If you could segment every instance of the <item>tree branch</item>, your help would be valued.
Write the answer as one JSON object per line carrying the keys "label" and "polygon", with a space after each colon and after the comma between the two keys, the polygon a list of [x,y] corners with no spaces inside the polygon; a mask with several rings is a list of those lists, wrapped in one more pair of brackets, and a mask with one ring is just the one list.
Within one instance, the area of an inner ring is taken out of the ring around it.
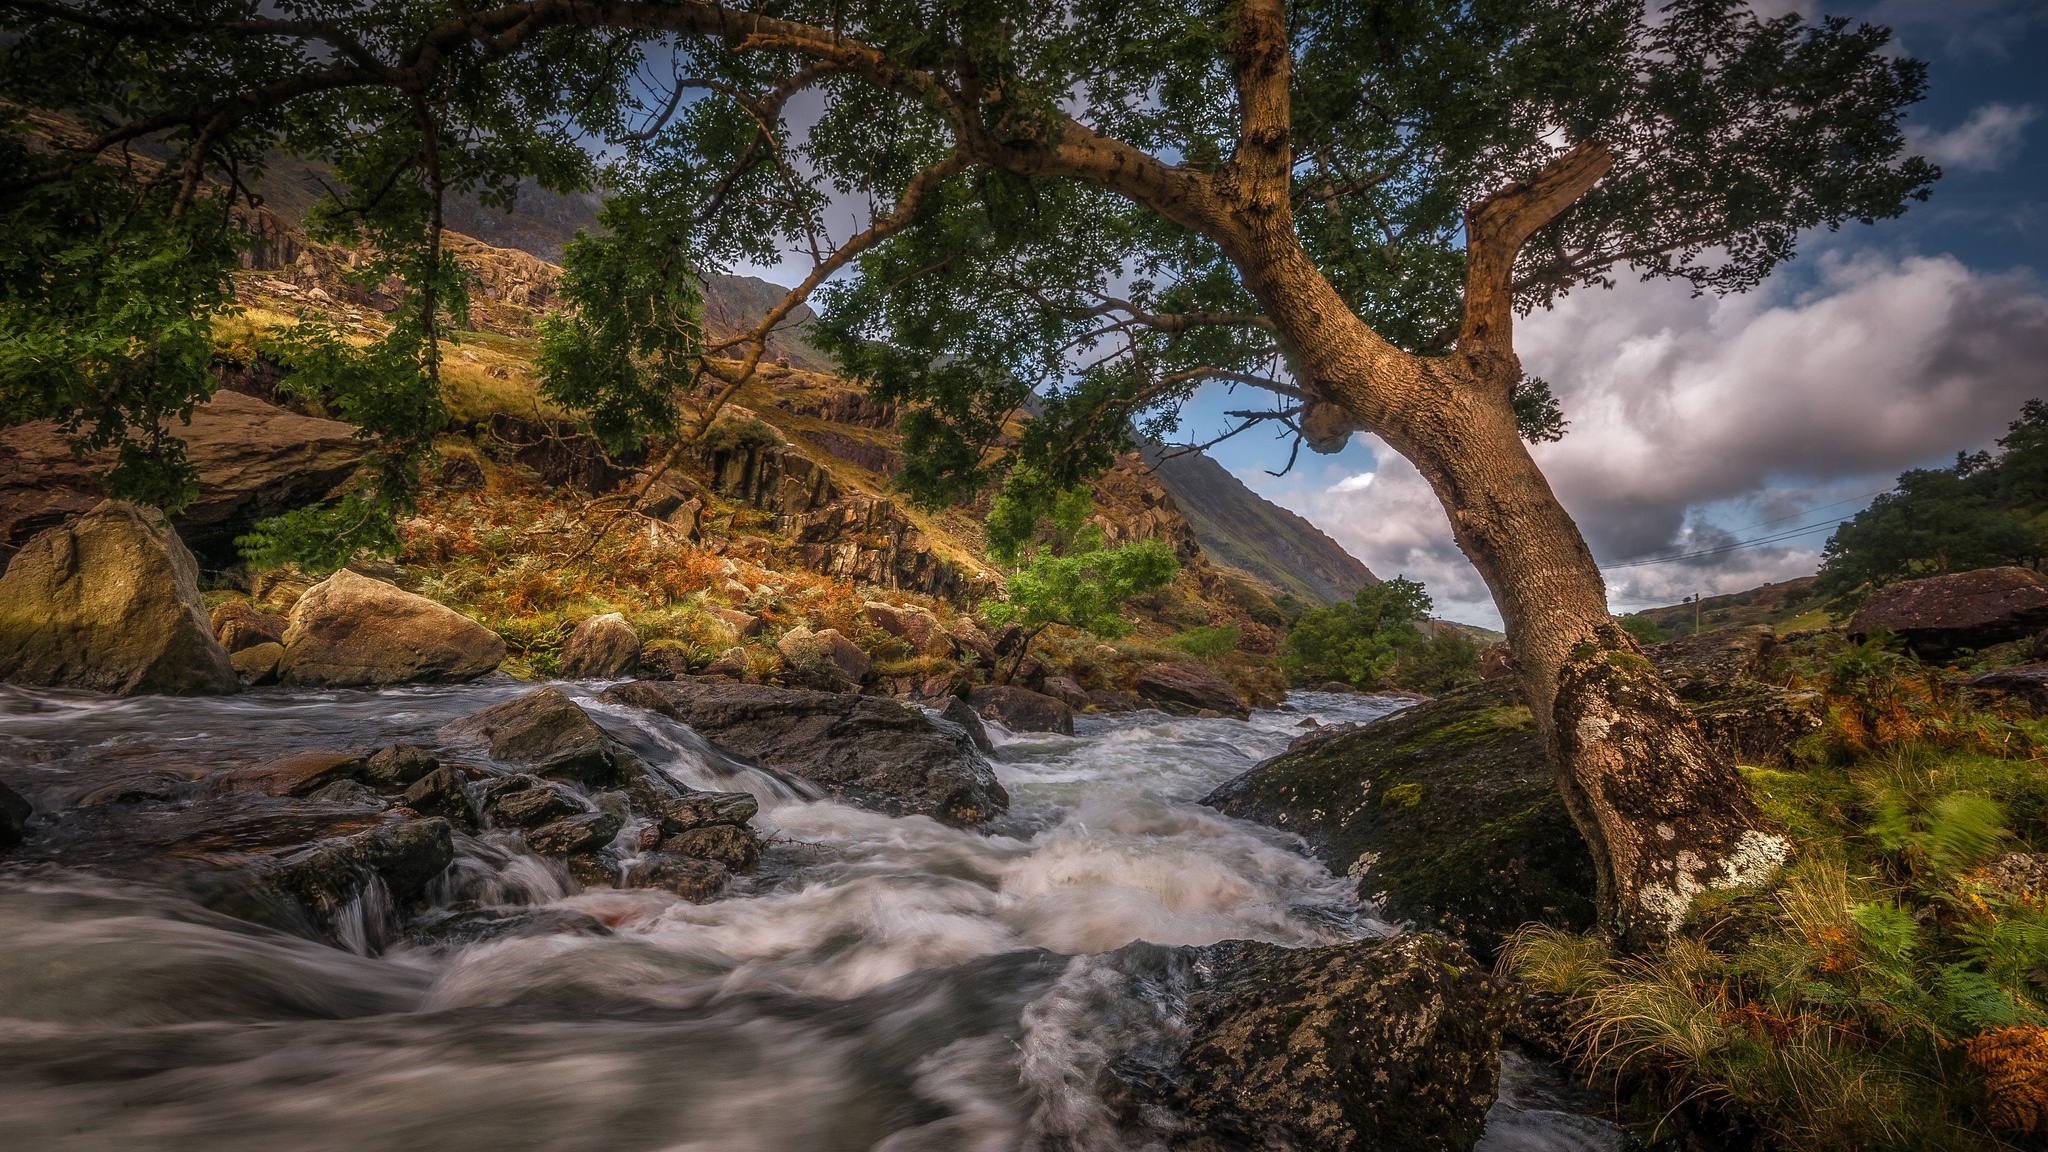
{"label": "tree branch", "polygon": [[1596,184],[1612,168],[1613,156],[1605,141],[1583,141],[1550,163],[1529,180],[1508,185],[1466,211],[1467,261],[1463,319],[1459,329],[1458,348],[1466,353],[1512,354],[1511,339],[1514,295],[1513,266],[1521,248],[1531,235],[1561,214]]}

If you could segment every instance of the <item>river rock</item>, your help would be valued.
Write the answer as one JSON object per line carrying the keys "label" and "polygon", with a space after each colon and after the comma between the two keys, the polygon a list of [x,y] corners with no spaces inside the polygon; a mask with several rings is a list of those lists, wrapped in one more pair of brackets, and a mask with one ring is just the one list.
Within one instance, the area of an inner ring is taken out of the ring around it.
{"label": "river rock", "polygon": [[678,834],[711,825],[745,825],[758,813],[758,801],[749,793],[702,790],[679,786],[663,773],[627,753],[622,753],[621,766],[629,802],[636,811],[655,820],[663,834]]}
{"label": "river rock", "polygon": [[281,643],[288,622],[283,617],[260,611],[246,601],[227,601],[215,608],[210,616],[210,627],[223,648],[231,654],[265,643]]}
{"label": "river rock", "polygon": [[967,698],[969,706],[982,718],[994,721],[1015,732],[1049,732],[1067,735],[1074,733],[1072,708],[1056,698],[1013,685],[983,685],[971,689]]}
{"label": "river rock", "polygon": [[431,771],[407,787],[400,800],[403,806],[423,815],[441,817],[466,829],[474,828],[474,816],[466,794],[464,777],[452,768],[444,766]]}
{"label": "river rock", "polygon": [[265,642],[246,647],[230,654],[230,663],[241,685],[245,687],[261,686],[275,683],[277,679],[277,670],[284,654],[284,646],[275,642]]}
{"label": "river rock", "polygon": [[359,755],[345,751],[311,750],[291,754],[233,773],[227,782],[229,789],[240,792],[259,792],[274,796],[306,797],[338,781],[354,779],[365,766],[365,760]]}
{"label": "river rock", "polygon": [[637,881],[640,886],[666,889],[694,903],[704,903],[719,896],[731,880],[731,873],[725,866],[714,861],[692,857],[679,857],[656,853],[645,860]]}
{"label": "river rock", "polygon": [[497,705],[443,726],[435,735],[446,743],[485,742],[493,759],[520,765],[545,778],[598,785],[613,783],[618,777],[618,751],[610,740],[571,698],[559,688],[547,687],[506,703]]}
{"label": "river rock", "polygon": [[1183,662],[1149,664],[1139,671],[1134,687],[1137,695],[1157,705],[1163,710],[1181,715],[1191,715],[1206,709],[1235,719],[1248,719],[1250,710],[1235,687],[1221,677],[1199,665]]}
{"label": "river rock", "polygon": [[750,872],[758,863],[762,852],[759,838],[749,829],[728,824],[715,824],[698,828],[666,838],[660,844],[661,851],[674,855],[715,861],[734,873]]}
{"label": "river rock", "polygon": [[642,646],[636,631],[621,613],[608,613],[583,620],[572,632],[562,652],[560,670],[563,677],[571,679],[617,679],[632,675],[637,671],[642,655]]}
{"label": "river rock", "polygon": [[454,862],[453,830],[445,819],[422,819],[381,826],[348,837],[321,842],[290,855],[261,871],[267,886],[295,898],[320,926],[330,925],[334,917],[374,877],[382,881],[391,897],[400,902],[415,900],[424,894],[428,884]]}
{"label": "river rock", "polygon": [[815,633],[800,625],[784,634],[775,647],[783,662],[784,675],[791,684],[821,691],[844,692],[857,688],[870,669],[870,660],[860,649],[835,629],[825,629]]}
{"label": "river rock", "polygon": [[707,739],[770,770],[813,782],[844,801],[895,815],[925,815],[954,826],[977,826],[1004,812],[1009,800],[991,768],[964,732],[955,727],[935,725],[918,706],[882,698],[738,684],[704,677],[674,682],[617,684],[604,692],[603,700],[657,711],[690,726]]}
{"label": "river rock", "polygon": [[1072,678],[1064,676],[1047,676],[1044,686],[1044,694],[1058,699],[1076,711],[1089,707],[1091,703],[1088,693]]}
{"label": "river rock", "polygon": [[15,554],[0,581],[0,680],[27,685],[81,688],[124,695],[147,694],[201,695],[234,693],[240,685],[228,654],[215,639],[197,588],[198,565],[189,551],[156,511],[124,502],[107,500],[73,523],[38,533]]}
{"label": "river rock", "polygon": [[497,794],[488,812],[501,825],[522,828],[534,828],[585,813],[587,809],[583,802],[563,788],[538,781],[526,788]]}
{"label": "river rock", "polygon": [[568,855],[593,851],[606,845],[617,835],[622,823],[619,817],[610,813],[592,812],[559,820],[529,831],[526,835],[527,845],[536,852],[547,855]]}
{"label": "river rock", "polygon": [[1096,689],[1087,691],[1088,705],[1100,712],[1128,712],[1140,710],[1144,707],[1144,702],[1133,693],[1116,690],[1102,689]]}
{"label": "river rock", "polygon": [[438,760],[427,750],[418,746],[404,743],[394,743],[378,750],[367,759],[359,776],[371,786],[388,789],[405,789],[440,766]]}
{"label": "river rock", "polygon": [[26,799],[4,784],[0,784],[0,853],[8,852],[20,845],[26,836],[27,824],[33,814],[33,807]]}
{"label": "river rock", "polygon": [[1918,654],[1931,659],[1944,658],[1958,648],[1979,648],[2026,637],[2048,626],[2048,576],[2024,567],[1999,567],[1900,582],[1876,589],[1850,620],[1846,630],[1856,639],[1883,628],[1897,635]]}
{"label": "river rock", "polygon": [[950,658],[956,651],[955,641],[937,617],[928,610],[918,606],[899,606],[877,601],[863,603],[863,612],[876,627],[906,641],[917,655]]}
{"label": "river rock", "polygon": [[980,717],[966,700],[958,696],[948,696],[939,712],[940,718],[959,726],[966,732],[977,749],[985,754],[993,752],[994,746]]}
{"label": "river rock", "polygon": [[1192,951],[1184,999],[1174,1005],[1182,1026],[1161,1052],[1139,1052],[1113,1066],[1123,1085],[1106,1093],[1127,1120],[1179,1150],[1284,1152],[1365,1152],[1378,1149],[1465,1152],[1478,1140],[1497,1089],[1500,1038],[1516,998],[1511,989],[1455,945],[1435,935],[1418,933],[1324,947],[1292,948],[1260,942],[1232,941]]}
{"label": "river rock", "polygon": [[303,593],[291,611],[279,677],[285,683],[304,686],[351,687],[416,682],[462,682],[492,671],[505,657],[504,643],[497,634],[451,609],[387,583],[343,569]]}

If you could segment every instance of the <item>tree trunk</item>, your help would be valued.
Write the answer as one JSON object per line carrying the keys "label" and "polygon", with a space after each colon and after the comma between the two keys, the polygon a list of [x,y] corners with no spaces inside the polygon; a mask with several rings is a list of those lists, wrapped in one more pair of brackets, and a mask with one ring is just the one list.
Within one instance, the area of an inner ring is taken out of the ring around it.
{"label": "tree trunk", "polygon": [[[1504,619],[1523,693],[1545,737],[1553,775],[1597,865],[1601,927],[1631,945],[1658,939],[1675,930],[1698,892],[1761,881],[1789,855],[1789,842],[1770,830],[1735,768],[1710,752],[1692,718],[1608,611],[1604,582],[1590,550],[1520,439],[1509,395],[1521,369],[1510,351],[1427,358],[1403,353],[1370,334],[1293,241],[1291,224],[1270,242],[1226,245],[1277,327],[1311,393],[1342,408],[1354,426],[1376,432],[1422,471],[1448,514],[1458,544],[1485,579]],[[1254,237],[1259,222],[1239,218]]]}

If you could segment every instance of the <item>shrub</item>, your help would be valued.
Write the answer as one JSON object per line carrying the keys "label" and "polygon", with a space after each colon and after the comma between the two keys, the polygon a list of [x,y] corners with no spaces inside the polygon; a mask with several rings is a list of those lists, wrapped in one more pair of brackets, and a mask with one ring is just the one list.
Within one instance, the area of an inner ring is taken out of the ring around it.
{"label": "shrub", "polygon": [[1341,681],[1359,689],[1410,688],[1425,691],[1439,691],[1471,679],[1479,647],[1459,630],[1444,625],[1427,637],[1418,625],[1428,617],[1432,601],[1421,583],[1399,578],[1359,589],[1352,600],[1302,613],[1282,645],[1280,664],[1298,682]]}
{"label": "shrub", "polygon": [[1166,646],[1211,663],[1228,653],[1237,650],[1243,638],[1243,629],[1223,625],[1188,629],[1163,641]]}

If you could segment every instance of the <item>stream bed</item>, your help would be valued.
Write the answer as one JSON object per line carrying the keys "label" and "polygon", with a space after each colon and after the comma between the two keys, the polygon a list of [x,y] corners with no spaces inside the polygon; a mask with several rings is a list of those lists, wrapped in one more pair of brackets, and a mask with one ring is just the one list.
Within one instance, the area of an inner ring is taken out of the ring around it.
{"label": "stream bed", "polygon": [[[337,949],[210,913],[174,887],[67,867],[63,851],[0,874],[0,1149],[393,1152],[486,1150],[795,1152],[1124,1148],[1096,1091],[1097,1072],[1156,1025],[1157,1007],[1129,974],[1146,945],[1200,945],[1237,937],[1305,947],[1391,931],[1289,835],[1228,818],[1195,803],[1208,790],[1285,748],[1304,722],[1370,722],[1399,708],[1400,698],[1295,693],[1291,712],[1257,711],[1249,723],[1140,713],[1077,718],[1075,737],[1001,733],[993,761],[1013,807],[982,834],[825,801],[719,756],[687,729],[657,715],[596,702],[597,685],[562,684],[612,736],[683,784],[754,793],[770,851],[723,899],[699,906],[657,889],[581,890],[559,865],[492,838],[457,837],[457,863],[431,893],[438,905],[490,911],[509,932],[415,934],[366,896]],[[308,749],[433,742],[441,724],[532,690],[502,683],[353,692],[259,691],[224,699],[129,698],[0,688],[0,778],[47,812],[137,774],[192,775]],[[1588,1115],[1553,1071],[1510,1052],[1482,1148],[1494,1152],[1619,1149],[1619,1130]]]}

